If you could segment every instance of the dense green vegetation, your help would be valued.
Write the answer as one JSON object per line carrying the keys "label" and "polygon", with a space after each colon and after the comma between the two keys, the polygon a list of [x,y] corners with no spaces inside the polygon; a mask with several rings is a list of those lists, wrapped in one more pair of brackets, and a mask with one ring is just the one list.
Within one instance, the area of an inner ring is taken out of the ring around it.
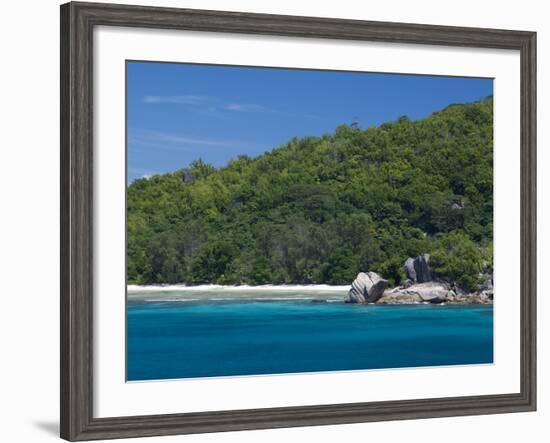
{"label": "dense green vegetation", "polygon": [[242,156],[217,169],[199,160],[176,172],[134,181],[128,188],[128,280],[132,283],[216,283],[220,284],[311,283],[348,284],[360,270],[375,270],[396,285],[403,279],[403,263],[408,256],[431,253],[433,269],[439,276],[456,282],[469,290],[478,284],[478,273],[492,267],[492,220],[493,206],[492,147],[492,122],[493,102],[491,98],[465,105],[453,105],[422,120],[412,121],[406,117],[364,130],[355,125],[338,127],[334,134],[297,139],[255,158]]}

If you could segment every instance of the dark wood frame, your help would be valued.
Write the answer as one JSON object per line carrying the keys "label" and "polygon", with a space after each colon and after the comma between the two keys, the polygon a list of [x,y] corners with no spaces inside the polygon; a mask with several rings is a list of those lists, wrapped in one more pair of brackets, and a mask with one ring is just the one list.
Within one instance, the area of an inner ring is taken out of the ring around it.
{"label": "dark wood frame", "polygon": [[[70,441],[303,426],[528,411],[536,410],[536,33],[531,32],[303,17],[87,3],[69,3],[61,6],[61,302],[61,437]],[[518,50],[521,58],[521,360],[521,393],[478,396],[309,406],[142,416],[93,418],[93,309],[93,228],[92,63],[93,28],[98,25],[225,32],[437,45]]]}

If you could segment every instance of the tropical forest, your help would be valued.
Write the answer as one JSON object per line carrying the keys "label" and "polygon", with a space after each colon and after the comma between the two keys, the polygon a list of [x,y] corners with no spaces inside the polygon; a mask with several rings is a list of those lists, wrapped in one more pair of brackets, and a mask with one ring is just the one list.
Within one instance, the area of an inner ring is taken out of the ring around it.
{"label": "tropical forest", "polygon": [[127,272],[129,284],[181,283],[188,285],[211,284],[235,285],[294,284],[349,284],[360,271],[374,271],[388,279],[390,286],[399,285],[406,278],[403,264],[408,257],[429,254],[431,269],[439,278],[453,282],[468,291],[478,286],[482,273],[490,273],[492,268],[493,208],[493,99],[489,97],[472,103],[451,105],[420,120],[412,120],[405,116],[378,126],[363,128],[356,122],[339,126],[333,133],[293,139],[257,157],[238,156],[221,167],[215,167],[198,158],[190,164],[174,166],[174,172],[134,180],[127,187]]}

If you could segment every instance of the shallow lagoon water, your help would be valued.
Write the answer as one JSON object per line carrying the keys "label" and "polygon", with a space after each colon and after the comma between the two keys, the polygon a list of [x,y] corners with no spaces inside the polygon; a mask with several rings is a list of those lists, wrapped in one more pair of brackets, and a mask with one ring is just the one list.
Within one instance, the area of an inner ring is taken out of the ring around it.
{"label": "shallow lagoon water", "polygon": [[263,291],[255,297],[251,293],[243,297],[210,291],[199,293],[171,294],[143,293],[138,297],[130,297],[127,306],[127,381],[221,376],[393,368],[445,365],[484,364],[493,362],[493,307],[480,305],[355,305],[342,303],[342,295],[327,292],[323,295],[299,292]]}

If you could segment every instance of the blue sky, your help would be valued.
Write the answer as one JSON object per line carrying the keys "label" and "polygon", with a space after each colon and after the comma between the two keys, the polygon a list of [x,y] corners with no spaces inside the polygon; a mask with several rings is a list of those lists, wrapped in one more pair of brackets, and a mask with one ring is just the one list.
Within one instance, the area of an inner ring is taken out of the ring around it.
{"label": "blue sky", "polygon": [[128,181],[145,176],[176,170],[199,158],[216,166],[221,166],[240,154],[255,156],[280,145],[292,138],[333,132],[338,125],[356,121],[364,128],[394,120],[403,115],[416,120],[453,103],[462,103],[480,99],[493,93],[493,81],[487,79],[304,70],[140,62],[127,62]]}

